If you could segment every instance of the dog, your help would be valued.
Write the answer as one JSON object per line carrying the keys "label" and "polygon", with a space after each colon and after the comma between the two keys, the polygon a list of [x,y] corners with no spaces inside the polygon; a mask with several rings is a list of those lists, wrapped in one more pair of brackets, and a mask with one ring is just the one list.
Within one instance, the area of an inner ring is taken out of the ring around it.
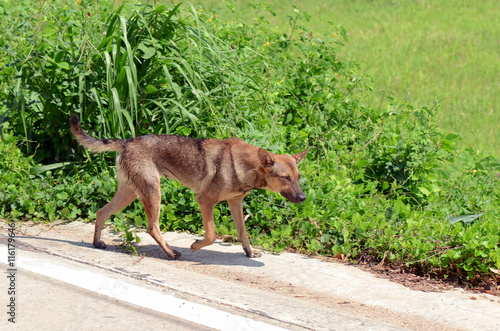
{"label": "dog", "polygon": [[243,199],[253,188],[266,189],[280,194],[293,203],[300,203],[307,199],[299,184],[301,174],[298,169],[298,165],[307,155],[309,148],[293,156],[276,154],[249,144],[238,138],[221,139],[197,139],[183,136],[150,134],[130,139],[97,139],[86,134],[81,127],[79,118],[73,113],[70,122],[70,130],[82,146],[93,152],[118,151],[117,161],[118,189],[111,201],[97,212],[93,242],[94,247],[103,249],[107,247],[101,239],[101,232],[105,222],[114,213],[123,209],[139,197],[144,207],[148,223],[147,231],[171,259],[177,259],[182,255],[168,246],[161,234],[159,224],[161,196],[160,187],[161,176],[176,180],[196,193],[196,197],[202,216],[205,232],[205,239],[195,241],[191,246],[191,251],[196,251],[206,246],[213,244],[216,238],[214,219],[214,207],[218,202],[227,200],[245,255],[249,257],[260,257],[261,253],[251,247],[245,226],[242,203]]}

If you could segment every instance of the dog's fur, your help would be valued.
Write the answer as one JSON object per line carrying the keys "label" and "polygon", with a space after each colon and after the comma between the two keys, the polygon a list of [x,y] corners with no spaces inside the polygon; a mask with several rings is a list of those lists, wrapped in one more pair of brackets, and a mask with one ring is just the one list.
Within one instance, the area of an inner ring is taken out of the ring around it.
{"label": "dog's fur", "polygon": [[97,248],[107,248],[101,237],[101,232],[105,222],[112,214],[122,209],[139,197],[144,206],[148,222],[148,232],[171,259],[178,259],[181,254],[170,248],[161,235],[159,224],[161,195],[160,190],[160,176],[177,180],[194,191],[200,208],[205,229],[205,238],[194,242],[191,246],[192,251],[196,251],[215,242],[214,207],[220,201],[227,200],[243,249],[248,257],[260,257],[260,253],[252,249],[247,235],[243,217],[242,199],[254,188],[266,189],[279,193],[293,203],[301,203],[307,198],[299,186],[300,173],[297,165],[306,155],[309,149],[292,156],[275,154],[246,143],[237,138],[221,140],[217,139],[196,139],[187,137],[170,135],[146,135],[131,139],[99,139],[91,137],[84,132],[76,115],[71,116],[71,131],[81,145],[94,152],[115,151],[119,152],[117,159],[117,170],[119,182],[118,190],[112,200],[97,212],[93,245]]}

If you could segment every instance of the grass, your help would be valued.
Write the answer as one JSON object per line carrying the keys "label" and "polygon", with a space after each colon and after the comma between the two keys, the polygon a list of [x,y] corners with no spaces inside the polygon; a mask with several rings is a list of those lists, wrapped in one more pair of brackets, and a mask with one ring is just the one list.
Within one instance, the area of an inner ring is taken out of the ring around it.
{"label": "grass", "polygon": [[[298,1],[268,0],[269,6],[277,15],[265,15],[269,21],[285,34],[290,32],[287,15],[293,5],[312,16],[313,20],[302,24],[314,32],[323,33],[330,29],[329,21],[343,25],[348,31],[350,41],[345,49],[375,81],[375,91],[371,100],[363,100],[377,107],[385,107],[385,96],[391,95],[399,99],[409,99],[418,104],[432,104],[437,97],[440,107],[438,120],[443,132],[459,133],[463,139],[461,146],[500,156],[500,73],[500,8],[497,1],[443,1],[421,0],[417,1],[365,0],[356,1],[346,0]],[[250,22],[256,17],[255,12],[246,1],[234,0],[234,14],[218,0],[202,1],[204,7],[213,10],[225,18]]]}

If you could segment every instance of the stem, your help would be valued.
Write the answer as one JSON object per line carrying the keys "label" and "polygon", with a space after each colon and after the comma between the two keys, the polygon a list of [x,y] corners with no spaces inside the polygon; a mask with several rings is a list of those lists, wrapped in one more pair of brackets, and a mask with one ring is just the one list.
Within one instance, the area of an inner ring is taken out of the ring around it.
{"label": "stem", "polygon": [[[466,246],[464,245],[460,245],[462,246],[457,246],[444,248],[440,248],[441,250],[434,254],[427,257],[423,259],[418,260],[405,263],[408,265],[411,264],[425,261],[437,255],[443,254],[452,249],[460,248],[464,248]],[[444,250],[441,249],[445,248],[444,249]]]}

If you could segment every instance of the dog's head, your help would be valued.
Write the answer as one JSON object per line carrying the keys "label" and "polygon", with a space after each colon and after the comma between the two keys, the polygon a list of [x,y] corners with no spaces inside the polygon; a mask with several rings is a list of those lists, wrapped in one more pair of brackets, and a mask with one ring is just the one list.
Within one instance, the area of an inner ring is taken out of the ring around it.
{"label": "dog's head", "polygon": [[298,168],[299,162],[304,159],[309,150],[309,148],[302,152],[294,155],[273,154],[261,148],[258,151],[259,159],[262,167],[266,173],[266,189],[275,192],[279,192],[284,197],[293,203],[300,203],[304,201],[306,197],[299,184],[299,181],[301,174]]}

